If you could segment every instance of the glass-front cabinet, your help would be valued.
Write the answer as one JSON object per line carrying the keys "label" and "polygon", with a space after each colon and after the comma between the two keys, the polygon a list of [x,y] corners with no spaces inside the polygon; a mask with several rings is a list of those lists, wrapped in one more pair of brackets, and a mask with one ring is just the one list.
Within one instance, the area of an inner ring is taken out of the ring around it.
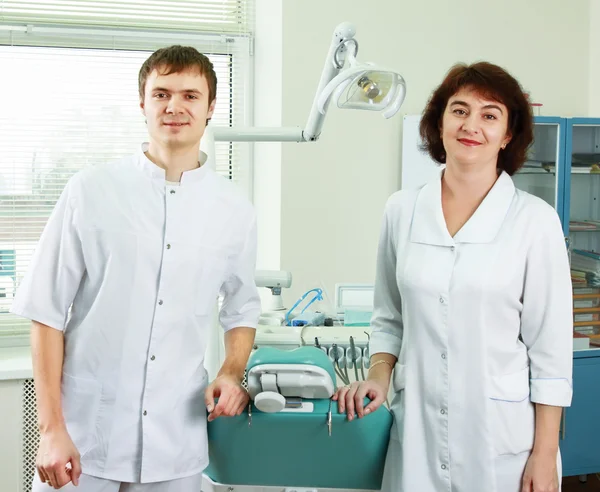
{"label": "glass-front cabinet", "polygon": [[563,204],[564,160],[564,145],[566,124],[564,118],[552,117],[535,117],[534,141],[528,153],[526,164],[512,177],[517,188],[526,191],[543,199],[552,206],[562,215]]}
{"label": "glass-front cabinet", "polygon": [[597,418],[600,405],[600,183],[600,119],[584,118],[566,119],[564,172],[562,177],[564,184],[562,219],[569,248],[573,289],[574,337],[573,382],[573,398],[571,406],[563,412],[560,444],[563,462],[563,475],[584,475],[600,473],[600,428],[588,425]]}
{"label": "glass-front cabinet", "polygon": [[577,349],[600,349],[600,119],[580,118],[535,117],[534,142],[529,151],[525,165],[513,178],[516,186],[543,199],[557,210],[563,226],[563,230],[569,249],[574,300],[574,344]]}
{"label": "glass-front cabinet", "polygon": [[513,178],[516,187],[540,197],[555,208],[560,216],[570,256],[573,293],[574,338],[573,367],[573,398],[571,406],[564,411],[560,431],[560,444],[564,476],[595,474],[600,472],[600,427],[589,426],[589,422],[596,421],[600,405],[600,119],[580,118],[535,117],[534,140],[526,164]]}
{"label": "glass-front cabinet", "polygon": [[568,235],[574,299],[574,327],[576,334],[589,338],[591,346],[600,346],[600,119],[586,119],[567,119],[566,162],[570,172],[565,173],[565,185],[564,224],[568,223]]}

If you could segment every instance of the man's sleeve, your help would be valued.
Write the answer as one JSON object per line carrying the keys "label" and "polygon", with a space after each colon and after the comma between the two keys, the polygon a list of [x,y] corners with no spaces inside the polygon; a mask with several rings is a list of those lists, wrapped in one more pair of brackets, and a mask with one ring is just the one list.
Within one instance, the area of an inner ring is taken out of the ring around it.
{"label": "man's sleeve", "polygon": [[73,195],[73,179],[71,179],[63,191],[46,225],[32,257],[28,271],[21,282],[11,308],[12,313],[38,322],[59,330],[64,330],[68,317],[68,313],[85,271],[84,259],[79,236],[74,223],[75,215],[75,199]]}
{"label": "man's sleeve", "polygon": [[220,315],[220,323],[225,331],[238,327],[245,327],[256,328],[261,310],[260,298],[255,282],[255,276],[257,249],[257,240],[256,217],[253,208],[249,218],[244,242],[240,252],[235,256],[228,276],[222,287],[223,303]]}

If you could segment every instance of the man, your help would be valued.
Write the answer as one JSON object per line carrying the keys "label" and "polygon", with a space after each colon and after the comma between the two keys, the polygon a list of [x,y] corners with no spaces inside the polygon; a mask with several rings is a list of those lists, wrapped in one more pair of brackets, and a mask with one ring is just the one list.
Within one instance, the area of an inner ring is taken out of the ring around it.
{"label": "man", "polygon": [[[216,78],[211,62],[193,48],[174,46],[157,51],[143,64],[139,76],[140,105],[147,122],[150,139],[137,154],[112,164],[86,169],[75,175],[66,186],[41,237],[29,271],[20,287],[11,311],[32,320],[32,350],[41,437],[32,492],[77,486],[81,492],[200,492],[201,474],[208,462],[206,419],[241,414],[249,400],[241,384],[260,311],[260,303],[254,280],[256,249],[256,224],[253,207],[238,196],[229,182],[198,162],[200,140],[215,107]],[[213,312],[220,291],[224,297],[219,320],[225,332],[226,359],[215,380],[209,386],[203,363]]]}

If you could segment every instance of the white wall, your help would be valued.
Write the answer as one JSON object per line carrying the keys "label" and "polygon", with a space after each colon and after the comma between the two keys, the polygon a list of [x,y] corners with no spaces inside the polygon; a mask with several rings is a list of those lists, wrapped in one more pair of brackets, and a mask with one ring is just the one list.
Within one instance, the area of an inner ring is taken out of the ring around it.
{"label": "white wall", "polygon": [[[472,62],[483,59],[502,65],[517,77],[535,100],[544,104],[542,115],[588,115],[590,75],[590,0],[567,2],[560,0],[507,0],[493,4],[470,0],[423,0],[416,2],[385,0],[370,2],[355,0],[284,0],[283,8],[283,125],[305,125],[334,27],[344,20],[356,24],[360,60],[375,61],[399,69],[408,83],[407,98],[400,114],[387,121],[375,113],[330,109],[321,138],[316,144],[284,144],[282,152],[281,185],[281,268],[294,272],[294,287],[285,294],[288,306],[304,291],[323,282],[332,296],[335,282],[373,282],[376,248],[382,210],[387,197],[399,188],[402,114],[420,113],[429,95],[452,64],[458,61]],[[600,47],[593,50],[597,59]]]}
{"label": "white wall", "polygon": [[[254,94],[254,125],[264,127],[280,127],[282,123],[282,7],[281,0],[256,0],[256,34],[254,50],[255,55]],[[282,143],[254,143],[253,198],[258,218],[258,249],[257,268],[262,269],[278,269],[280,264],[281,212],[281,161]]]}

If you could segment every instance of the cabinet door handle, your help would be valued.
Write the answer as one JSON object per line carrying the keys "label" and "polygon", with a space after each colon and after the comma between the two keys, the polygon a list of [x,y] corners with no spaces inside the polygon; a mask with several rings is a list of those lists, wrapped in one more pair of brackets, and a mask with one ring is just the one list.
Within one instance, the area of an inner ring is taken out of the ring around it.
{"label": "cabinet door handle", "polygon": [[561,433],[561,438],[563,441],[566,437],[566,408],[563,408],[562,411]]}

